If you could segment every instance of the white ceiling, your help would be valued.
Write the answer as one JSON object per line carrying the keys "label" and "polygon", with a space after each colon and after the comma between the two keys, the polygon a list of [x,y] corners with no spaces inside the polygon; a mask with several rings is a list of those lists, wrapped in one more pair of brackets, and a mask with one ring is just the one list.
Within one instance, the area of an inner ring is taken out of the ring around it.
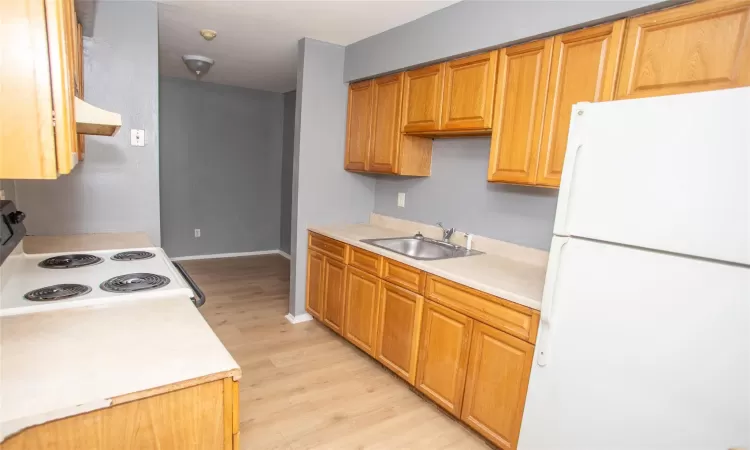
{"label": "white ceiling", "polygon": [[[287,92],[296,88],[297,41],[305,37],[342,45],[347,45],[413,20],[457,2],[457,0],[401,1],[384,0],[342,1],[225,1],[221,0],[187,1],[159,0],[159,51],[160,73],[166,76],[194,79],[181,60],[183,54],[198,54],[212,58],[217,62],[201,80],[217,83],[278,92]],[[219,34],[213,41],[207,42],[198,34],[201,27],[216,30]]]}

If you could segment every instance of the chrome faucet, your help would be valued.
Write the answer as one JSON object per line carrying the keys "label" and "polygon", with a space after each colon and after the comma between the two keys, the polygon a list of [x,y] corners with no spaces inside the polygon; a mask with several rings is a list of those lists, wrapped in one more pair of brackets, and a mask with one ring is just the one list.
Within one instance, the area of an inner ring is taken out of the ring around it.
{"label": "chrome faucet", "polygon": [[442,233],[443,237],[442,240],[445,242],[449,242],[451,237],[455,232],[455,228],[445,229],[441,221],[436,224],[442,229]]}

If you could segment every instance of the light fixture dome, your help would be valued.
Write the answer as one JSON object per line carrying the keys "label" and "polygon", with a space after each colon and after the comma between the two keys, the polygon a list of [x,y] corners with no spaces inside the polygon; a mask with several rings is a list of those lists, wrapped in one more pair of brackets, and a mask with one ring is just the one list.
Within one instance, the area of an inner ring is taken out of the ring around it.
{"label": "light fixture dome", "polygon": [[214,63],[213,59],[204,56],[198,55],[184,55],[182,59],[188,69],[196,75],[196,79],[200,80],[199,79],[208,72]]}

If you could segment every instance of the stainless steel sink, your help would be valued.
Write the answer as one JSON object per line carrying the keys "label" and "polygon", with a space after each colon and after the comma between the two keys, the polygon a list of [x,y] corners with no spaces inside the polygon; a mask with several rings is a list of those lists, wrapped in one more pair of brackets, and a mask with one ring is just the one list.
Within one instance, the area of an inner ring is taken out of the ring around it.
{"label": "stainless steel sink", "polygon": [[364,239],[360,241],[366,243],[415,259],[422,260],[437,260],[462,257],[481,254],[483,253],[475,250],[469,250],[460,246],[431,239],[421,237],[404,237],[392,238]]}

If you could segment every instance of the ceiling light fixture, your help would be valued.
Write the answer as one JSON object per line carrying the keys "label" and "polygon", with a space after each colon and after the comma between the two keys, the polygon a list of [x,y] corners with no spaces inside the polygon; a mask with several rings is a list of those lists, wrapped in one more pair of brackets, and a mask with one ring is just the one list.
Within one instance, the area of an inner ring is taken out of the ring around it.
{"label": "ceiling light fixture", "polygon": [[217,36],[217,32],[213,30],[207,29],[201,29],[200,32],[201,36],[207,41],[211,41],[212,40]]}
{"label": "ceiling light fixture", "polygon": [[188,69],[196,75],[196,79],[199,80],[208,72],[214,63],[214,60],[204,56],[198,55],[184,55],[182,59]]}

